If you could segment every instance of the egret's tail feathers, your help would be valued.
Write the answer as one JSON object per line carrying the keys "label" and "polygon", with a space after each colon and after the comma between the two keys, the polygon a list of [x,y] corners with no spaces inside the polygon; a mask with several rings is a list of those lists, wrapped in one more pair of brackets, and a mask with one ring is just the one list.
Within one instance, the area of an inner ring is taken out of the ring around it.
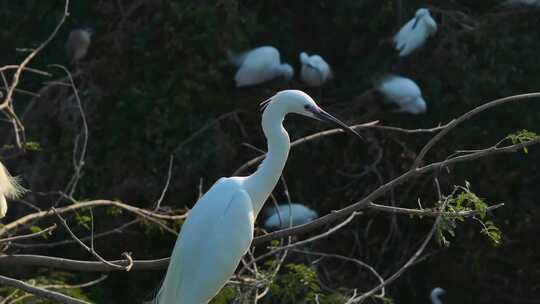
{"label": "egret's tail feathers", "polygon": [[19,177],[13,177],[8,171],[0,161],[0,195],[4,196],[8,199],[15,199],[19,197],[27,191],[26,189],[19,184]]}

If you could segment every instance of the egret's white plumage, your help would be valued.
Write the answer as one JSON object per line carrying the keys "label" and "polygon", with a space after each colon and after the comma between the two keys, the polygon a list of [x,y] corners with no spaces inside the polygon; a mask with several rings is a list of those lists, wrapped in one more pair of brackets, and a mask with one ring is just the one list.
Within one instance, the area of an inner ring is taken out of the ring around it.
{"label": "egret's white plumage", "polygon": [[174,248],[164,281],[154,302],[160,304],[206,304],[223,286],[234,272],[241,258],[248,249],[253,238],[253,231],[255,219],[280,177],[288,156],[290,145],[289,136],[282,124],[284,117],[289,113],[295,113],[310,117],[333,122],[346,130],[359,136],[357,133],[318,107],[314,101],[305,93],[295,90],[288,90],[279,92],[263,104],[262,127],[268,143],[268,152],[265,159],[255,172],[250,176],[221,178],[199,199],[191,211],[182,227]]}
{"label": "egret's white plumage", "polygon": [[293,78],[294,72],[292,66],[286,63],[281,63],[280,53],[277,49],[271,46],[262,46],[239,55],[235,55],[229,52],[229,61],[233,64],[239,67],[235,77],[236,86],[239,87],[254,85],[262,83],[278,77],[282,77],[288,81]]}
{"label": "egret's white plumage", "polygon": [[315,87],[321,86],[328,80],[333,77],[332,71],[330,67],[326,61],[322,57],[318,55],[313,55],[309,56],[307,53],[303,52],[299,56],[302,67],[301,68],[301,80],[310,86]]}
{"label": "egret's white plumage", "polygon": [[420,114],[426,112],[427,106],[420,89],[416,83],[410,79],[395,75],[391,75],[384,78],[376,88],[384,97],[386,101],[394,103],[399,106],[398,112],[405,112],[413,114]]}
{"label": "egret's white plumage", "polygon": [[433,288],[430,294],[430,299],[432,303],[433,304],[442,304],[442,301],[440,300],[440,296],[445,294],[446,292],[445,290],[439,287]]}
{"label": "egret's white plumage", "polygon": [[424,44],[428,37],[435,34],[437,30],[437,25],[435,21],[431,16],[429,10],[423,8],[417,10],[414,18],[407,22],[394,37],[394,41],[396,49],[401,57],[407,56]]}
{"label": "egret's white plumage", "polygon": [[286,228],[290,226],[289,224],[292,222],[292,226],[302,225],[303,224],[308,223],[317,218],[318,216],[317,212],[301,204],[297,203],[292,203],[290,204],[286,204],[280,205],[276,208],[272,207],[270,208],[272,213],[268,216],[264,223],[264,227],[267,229],[271,229]]}
{"label": "egret's white plumage", "polygon": [[7,203],[7,199],[15,199],[25,192],[25,189],[19,185],[17,178],[10,175],[10,174],[3,164],[0,161],[0,218],[5,217],[8,208]]}
{"label": "egret's white plumage", "polygon": [[66,54],[69,59],[71,63],[75,63],[85,57],[91,42],[91,37],[94,33],[93,29],[89,28],[83,29],[75,29],[71,31],[66,42],[65,47]]}

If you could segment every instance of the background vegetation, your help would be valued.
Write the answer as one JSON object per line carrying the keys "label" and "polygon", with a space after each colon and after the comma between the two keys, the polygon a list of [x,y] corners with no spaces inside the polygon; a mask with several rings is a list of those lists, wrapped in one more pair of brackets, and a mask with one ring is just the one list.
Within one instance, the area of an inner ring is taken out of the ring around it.
{"label": "background vegetation", "polygon": [[[394,0],[288,1],[157,1],[76,1],[71,3],[70,16],[56,38],[36,59],[31,67],[46,69],[50,63],[68,64],[62,48],[69,31],[76,26],[93,26],[97,32],[76,80],[90,126],[88,153],[83,177],[76,193],[77,198],[111,198],[143,208],[150,208],[161,193],[166,177],[169,154],[176,152],[171,185],[162,205],[175,209],[190,208],[197,198],[199,183],[206,191],[218,177],[228,175],[259,152],[241,145],[246,142],[262,149],[266,146],[259,125],[258,103],[281,88],[303,88],[318,96],[296,80],[289,84],[277,82],[246,89],[234,89],[234,69],[226,63],[226,50],[240,51],[263,45],[276,46],[284,59],[299,71],[298,53],[304,51],[321,54],[333,67],[335,79],[323,89],[319,104],[351,124],[378,119],[382,124],[404,128],[428,128],[440,124],[494,98],[535,91],[540,87],[540,11],[529,8],[507,8],[498,1],[403,1],[401,11]],[[439,285],[447,290],[446,303],[534,303],[540,294],[540,268],[537,215],[540,153],[534,147],[526,153],[499,156],[454,167],[437,175],[445,193],[451,192],[454,186],[470,182],[472,190],[488,204],[503,202],[507,205],[489,215],[502,232],[502,244],[497,247],[479,233],[483,226],[469,219],[454,230],[455,236],[446,235],[450,246],[430,245],[427,257],[387,288],[387,296],[397,303],[427,303],[430,289]],[[337,136],[299,147],[292,152],[284,173],[292,199],[306,204],[323,214],[348,205],[409,168],[428,135],[370,131],[363,132],[369,141],[361,146],[353,139]],[[78,125],[73,104],[54,91],[41,98],[17,95],[16,110],[30,109],[24,119],[28,140],[37,143],[38,148],[14,157],[10,125],[0,123],[0,152],[7,166],[23,178],[25,186],[33,191],[27,198],[45,209],[55,202],[46,192],[63,188],[72,171],[73,140]],[[428,220],[365,210],[352,224],[332,236],[312,244],[310,250],[353,256],[375,267],[384,276],[390,275],[413,254],[432,223]],[[324,303],[344,303],[339,294],[347,288],[369,289],[377,283],[369,274],[341,261],[325,259],[315,266],[315,258],[292,252],[263,303],[313,303],[314,294],[322,294]],[[15,49],[37,47],[50,33],[62,15],[64,1],[19,1],[0,1],[0,65],[17,63],[26,55]],[[501,106],[463,125],[432,151],[427,160],[441,160],[456,150],[485,148],[521,128],[538,132],[540,105],[534,101]],[[372,87],[373,81],[390,71],[413,79],[420,85],[429,108],[425,115],[413,116],[384,110],[370,111],[355,104],[355,98]],[[95,240],[101,254],[116,259],[118,252],[129,251],[139,260],[169,256],[175,237],[144,222],[119,234]],[[137,299],[148,299],[161,280],[162,271],[112,273],[102,284],[75,292],[96,303],[132,303]],[[440,27],[435,37],[408,59],[398,59],[390,41],[397,29],[421,6],[429,6]],[[381,202],[403,207],[433,207],[438,195],[430,176],[399,187]],[[66,273],[48,269],[9,267],[0,271],[21,278],[44,278],[73,284],[97,278],[95,273]],[[109,230],[131,219],[128,214],[96,209],[96,232]],[[90,258],[75,244],[60,247],[10,250],[75,258]],[[285,122],[294,139],[326,126],[299,118]],[[55,74],[51,79],[29,74],[22,78],[22,89],[38,92],[44,81],[64,77],[59,70],[49,70]],[[237,111],[197,137],[191,136],[221,114]],[[24,205],[11,203],[8,221],[29,212]],[[75,232],[86,233],[84,213],[72,220]],[[226,303],[234,290],[228,289],[215,302]],[[58,230],[47,242],[67,238]],[[362,176],[361,172],[373,163],[375,169]],[[280,201],[285,199],[279,186],[275,193]],[[13,291],[0,287],[0,295]]]}

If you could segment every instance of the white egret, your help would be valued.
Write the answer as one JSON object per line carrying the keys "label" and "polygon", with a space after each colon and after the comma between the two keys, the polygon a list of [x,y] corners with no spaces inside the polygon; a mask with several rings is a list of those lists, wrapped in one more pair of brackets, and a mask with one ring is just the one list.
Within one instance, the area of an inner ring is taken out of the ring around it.
{"label": "white egret", "polygon": [[415,82],[410,79],[394,75],[388,75],[377,85],[376,89],[382,94],[386,101],[394,103],[399,106],[398,112],[407,112],[413,114],[418,114],[425,113],[427,108],[426,103],[422,96],[421,90]]}
{"label": "white egret", "polygon": [[262,46],[239,55],[235,55],[229,52],[229,61],[233,64],[239,67],[235,77],[236,86],[239,87],[254,85],[262,83],[281,76],[287,81],[291,80],[294,74],[292,66],[286,63],[281,63],[280,54],[278,50],[271,46]]}
{"label": "white egret", "polygon": [[3,164],[0,161],[0,218],[5,217],[8,208],[7,203],[7,199],[16,199],[25,192],[25,189],[19,185],[17,178],[10,175],[10,174]]}
{"label": "white egret", "polygon": [[399,51],[399,56],[403,57],[407,56],[424,44],[428,37],[435,34],[437,30],[437,25],[435,21],[431,16],[429,10],[423,8],[416,10],[415,17],[406,23],[395,36],[394,39],[396,50]]}
{"label": "white egret", "polygon": [[85,28],[83,29],[75,29],[71,31],[68,37],[67,41],[65,45],[65,51],[68,58],[72,64],[77,62],[86,56],[89,47],[91,42],[91,38],[94,33],[94,30],[90,28]]}
{"label": "white egret", "polygon": [[267,139],[268,151],[264,160],[255,172],[248,176],[221,178],[198,200],[185,221],[178,236],[164,280],[154,302],[160,304],[206,304],[223,286],[234,272],[242,257],[248,249],[253,238],[254,221],[280,177],[288,156],[290,145],[289,135],[281,124],[288,113],[294,113],[317,119],[331,122],[343,129],[359,136],[355,131],[317,106],[313,99],[303,92],[295,90],[287,90],[280,92],[261,104],[264,111],[262,115],[262,129]]}
{"label": "white egret", "polygon": [[277,210],[273,207],[270,208],[271,214],[267,218],[264,223],[264,227],[270,230],[287,228],[292,221],[292,226],[302,225],[310,222],[318,217],[317,212],[301,204],[297,203],[291,203],[290,205],[288,204],[278,205]]}
{"label": "white egret", "polygon": [[302,81],[312,87],[319,87],[323,85],[328,80],[333,77],[331,68],[325,60],[321,56],[317,55],[313,55],[309,56],[307,53],[303,52],[299,56],[302,67],[301,68],[301,77]]}
{"label": "white egret", "polygon": [[433,304],[442,304],[442,301],[440,300],[440,296],[445,294],[446,292],[445,290],[439,287],[433,288],[430,294],[430,299],[432,303]]}

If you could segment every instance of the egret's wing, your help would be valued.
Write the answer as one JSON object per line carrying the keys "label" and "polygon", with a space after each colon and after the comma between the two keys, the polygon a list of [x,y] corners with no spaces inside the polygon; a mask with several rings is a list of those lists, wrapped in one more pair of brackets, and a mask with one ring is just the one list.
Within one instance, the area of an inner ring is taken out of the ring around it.
{"label": "egret's wing", "polygon": [[413,27],[414,23],[414,19],[412,19],[406,23],[394,37],[394,42],[397,50],[400,51],[404,48],[407,43],[408,39],[408,38],[414,30]]}
{"label": "egret's wing", "polygon": [[253,236],[253,228],[254,216],[250,197],[238,184],[228,179],[221,179],[196,203],[183,226],[174,248],[167,274],[159,294],[159,303],[204,303],[218,292],[235,270],[242,256],[249,247]]}
{"label": "egret's wing", "polygon": [[280,64],[280,56],[278,50],[272,47],[261,47],[261,48],[251,51],[246,57],[236,74],[235,79],[237,86],[242,86],[256,84],[266,81],[272,78],[273,76],[272,72],[274,67]]}

